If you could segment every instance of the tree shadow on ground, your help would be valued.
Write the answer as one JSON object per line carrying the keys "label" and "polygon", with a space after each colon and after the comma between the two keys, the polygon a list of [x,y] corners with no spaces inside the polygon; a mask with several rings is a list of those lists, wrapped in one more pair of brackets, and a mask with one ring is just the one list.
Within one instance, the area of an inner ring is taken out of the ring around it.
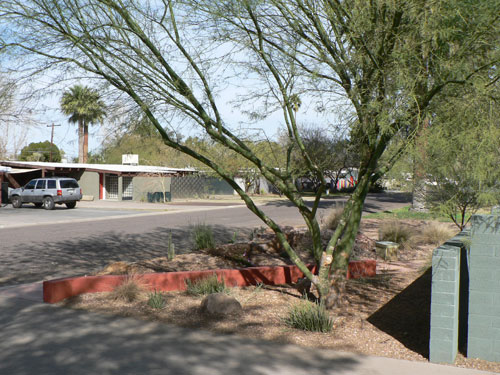
{"label": "tree shadow on ground", "polygon": [[[101,268],[112,262],[119,261],[132,262],[167,256],[170,234],[177,254],[189,253],[194,247],[191,234],[193,226],[188,225],[173,229],[158,227],[140,234],[125,234],[113,231],[106,232],[98,235],[91,235],[85,238],[35,243],[31,243],[24,248],[22,252],[13,252],[9,254],[4,254],[4,258],[0,266],[1,286],[32,282],[50,278],[69,277],[91,274]],[[228,227],[219,225],[211,226],[217,243],[229,243],[233,238],[236,232],[238,239],[248,238],[251,231],[250,229]]]}
{"label": "tree shadow on ground", "polygon": [[[402,192],[391,192],[389,193],[370,193],[364,204],[363,212],[368,213],[373,213],[381,211],[389,204],[411,203],[411,194]],[[329,209],[339,207],[343,207],[349,198],[349,196],[333,196],[335,197],[322,198],[318,206],[321,209]],[[277,200],[266,203],[266,206],[275,207],[294,207],[293,203],[288,200]],[[306,201],[305,204],[312,209],[313,201]]]}
{"label": "tree shadow on ground", "polygon": [[429,358],[430,318],[431,284],[431,270],[430,268],[411,284],[382,307],[370,316],[367,320],[376,327],[390,335],[400,342],[409,349],[420,354],[426,358]]}
{"label": "tree shadow on ground", "polygon": [[[0,373],[25,375],[32,374],[120,374],[211,374],[226,375],[237,374],[260,375],[279,373],[310,374],[362,373],[361,363],[355,355],[327,351],[252,339],[230,335],[213,334],[201,329],[190,329],[126,318],[60,308],[45,304],[22,304],[18,300],[2,298],[2,308],[10,313],[0,315],[0,329],[2,336],[0,343]],[[24,340],[19,343],[20,336]]]}

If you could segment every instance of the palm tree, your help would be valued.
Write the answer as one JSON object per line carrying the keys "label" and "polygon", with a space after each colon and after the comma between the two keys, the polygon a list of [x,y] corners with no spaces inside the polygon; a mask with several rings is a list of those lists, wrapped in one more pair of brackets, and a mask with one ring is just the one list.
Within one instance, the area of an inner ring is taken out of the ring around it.
{"label": "palm tree", "polygon": [[69,116],[69,123],[78,123],[79,145],[79,163],[87,163],[88,149],[88,128],[89,124],[93,124],[101,122],[105,116],[106,107],[104,103],[100,98],[99,93],[95,90],[86,86],[76,85],[63,93],[60,104],[63,114]]}

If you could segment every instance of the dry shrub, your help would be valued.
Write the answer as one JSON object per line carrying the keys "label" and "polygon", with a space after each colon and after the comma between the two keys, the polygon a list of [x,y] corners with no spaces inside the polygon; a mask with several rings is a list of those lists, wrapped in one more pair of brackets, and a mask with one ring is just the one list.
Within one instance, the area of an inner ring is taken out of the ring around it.
{"label": "dry shrub", "polygon": [[420,242],[428,244],[432,244],[439,245],[451,238],[457,233],[451,228],[447,224],[438,222],[432,222],[425,225],[421,230],[419,237]]}
{"label": "dry shrub", "polygon": [[114,288],[110,295],[111,298],[117,300],[122,300],[126,301],[131,302],[135,301],[141,293],[145,291],[145,287],[137,276],[127,276],[120,285]]}
{"label": "dry shrub", "polygon": [[343,208],[339,207],[338,207],[331,209],[327,212],[326,216],[323,221],[323,225],[325,229],[335,230],[339,223],[343,212]]}
{"label": "dry shrub", "polygon": [[379,240],[384,241],[391,241],[397,243],[402,247],[410,245],[413,235],[413,229],[407,225],[404,224],[398,221],[390,221],[382,224],[379,230]]}

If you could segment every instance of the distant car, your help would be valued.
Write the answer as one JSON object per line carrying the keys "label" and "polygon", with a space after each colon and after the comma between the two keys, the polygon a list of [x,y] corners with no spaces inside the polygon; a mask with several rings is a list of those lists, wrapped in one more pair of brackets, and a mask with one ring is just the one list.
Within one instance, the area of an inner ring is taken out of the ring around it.
{"label": "distant car", "polygon": [[33,203],[37,207],[43,207],[48,210],[53,210],[56,204],[65,204],[70,209],[74,208],[76,204],[82,197],[82,191],[76,180],[72,178],[62,177],[50,177],[48,178],[40,178],[31,180],[23,187],[11,191],[10,196],[10,200],[14,208],[20,208],[23,203]]}

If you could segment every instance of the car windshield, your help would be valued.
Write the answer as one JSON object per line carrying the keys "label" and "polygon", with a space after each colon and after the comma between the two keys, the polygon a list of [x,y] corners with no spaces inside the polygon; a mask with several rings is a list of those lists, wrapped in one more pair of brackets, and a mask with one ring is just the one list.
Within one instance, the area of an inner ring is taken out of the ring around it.
{"label": "car windshield", "polygon": [[79,188],[79,186],[76,180],[60,180],[60,185],[61,189],[74,188]]}

